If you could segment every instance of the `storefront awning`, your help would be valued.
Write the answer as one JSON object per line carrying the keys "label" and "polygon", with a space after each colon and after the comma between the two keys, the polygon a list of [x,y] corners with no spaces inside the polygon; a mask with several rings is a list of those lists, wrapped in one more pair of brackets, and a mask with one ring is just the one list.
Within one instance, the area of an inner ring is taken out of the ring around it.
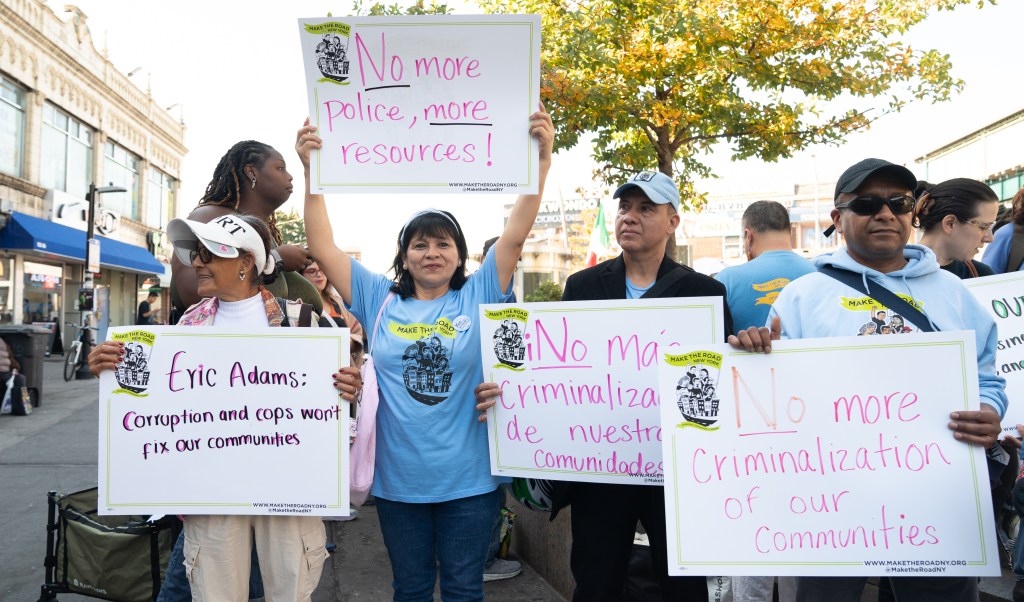
{"label": "storefront awning", "polygon": [[[17,212],[12,212],[10,222],[0,232],[0,249],[33,251],[44,254],[68,259],[78,262],[84,262],[86,250],[86,232]],[[147,274],[163,274],[164,266],[146,249],[97,235],[100,240],[100,263],[104,267]]]}

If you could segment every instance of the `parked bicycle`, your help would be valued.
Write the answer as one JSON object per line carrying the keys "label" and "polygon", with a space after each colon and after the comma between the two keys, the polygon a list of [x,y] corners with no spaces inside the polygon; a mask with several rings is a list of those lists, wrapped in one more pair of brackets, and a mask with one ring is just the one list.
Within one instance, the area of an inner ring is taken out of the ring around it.
{"label": "parked bicycle", "polygon": [[65,325],[78,327],[79,331],[76,340],[72,342],[65,355],[65,360],[63,373],[65,382],[73,379],[80,366],[87,365],[87,359],[83,353],[83,349],[86,331],[98,331],[96,327],[83,326],[79,326],[68,321]]}

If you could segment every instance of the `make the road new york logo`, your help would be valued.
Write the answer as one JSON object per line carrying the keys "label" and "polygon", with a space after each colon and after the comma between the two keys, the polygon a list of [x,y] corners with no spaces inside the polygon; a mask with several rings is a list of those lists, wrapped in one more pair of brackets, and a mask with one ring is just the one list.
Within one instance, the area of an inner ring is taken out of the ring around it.
{"label": "make the road new york logo", "polygon": [[147,390],[150,382],[149,362],[156,336],[153,332],[142,330],[135,330],[126,332],[115,334],[110,339],[125,343],[125,354],[115,371],[115,377],[119,387],[112,392],[115,394],[126,394],[136,397],[144,397],[148,396]]}
{"label": "make the road new york logo", "polygon": [[707,351],[696,351],[687,354],[677,355],[666,354],[665,361],[668,365],[687,368],[685,375],[677,381],[675,393],[677,408],[685,421],[676,426],[682,428],[691,427],[707,431],[718,430],[717,424],[720,404],[718,385],[723,355],[718,353]]}
{"label": "make the road new york logo", "polygon": [[490,320],[501,322],[493,333],[492,337],[494,354],[498,361],[493,367],[501,369],[508,369],[519,372],[526,369],[522,367],[525,362],[526,348],[524,340],[528,318],[528,311],[517,307],[510,307],[495,311],[485,311],[485,316]]}
{"label": "make the road new york logo", "polygon": [[316,66],[324,77],[317,83],[332,83],[340,85],[348,85],[350,62],[348,58],[348,52],[351,29],[349,25],[337,21],[317,24],[304,24],[306,34],[323,36],[315,49]]}

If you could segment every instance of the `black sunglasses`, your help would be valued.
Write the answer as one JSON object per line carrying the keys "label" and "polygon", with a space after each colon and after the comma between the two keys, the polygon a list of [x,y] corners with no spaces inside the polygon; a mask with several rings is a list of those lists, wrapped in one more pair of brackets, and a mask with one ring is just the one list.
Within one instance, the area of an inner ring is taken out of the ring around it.
{"label": "black sunglasses", "polygon": [[857,197],[847,202],[836,205],[836,209],[849,209],[859,216],[872,216],[877,214],[883,206],[888,205],[891,211],[895,215],[899,215],[909,213],[914,209],[916,202],[915,197],[908,195],[902,195],[889,198],[883,198],[875,196],[863,196]]}
{"label": "black sunglasses", "polygon": [[204,264],[209,264],[213,258],[212,252],[204,246],[200,244],[189,252],[190,263],[194,262],[197,257]]}

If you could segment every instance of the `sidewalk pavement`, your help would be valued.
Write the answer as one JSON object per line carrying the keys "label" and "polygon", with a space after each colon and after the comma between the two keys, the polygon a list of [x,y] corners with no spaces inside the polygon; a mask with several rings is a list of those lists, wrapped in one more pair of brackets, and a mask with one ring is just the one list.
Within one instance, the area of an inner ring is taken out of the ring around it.
{"label": "sidewalk pavement", "polygon": [[[45,546],[46,491],[73,492],[96,485],[98,422],[96,380],[63,382],[61,357],[45,360],[42,404],[28,417],[0,416],[0,533],[4,537],[0,550],[0,602],[35,602],[44,576],[42,564]],[[315,602],[386,602],[391,600],[391,569],[383,543],[374,506],[360,508],[358,517],[355,521],[327,523],[328,539],[338,546],[326,564],[320,585],[313,598]],[[522,574],[510,579],[485,583],[485,594],[487,602],[561,602],[565,600],[525,562]],[[1015,578],[1005,569],[1001,578],[981,579],[982,602],[1010,601]],[[59,595],[60,602],[83,602],[96,599],[75,595]],[[878,598],[873,588],[869,588],[861,602],[872,602]]]}

